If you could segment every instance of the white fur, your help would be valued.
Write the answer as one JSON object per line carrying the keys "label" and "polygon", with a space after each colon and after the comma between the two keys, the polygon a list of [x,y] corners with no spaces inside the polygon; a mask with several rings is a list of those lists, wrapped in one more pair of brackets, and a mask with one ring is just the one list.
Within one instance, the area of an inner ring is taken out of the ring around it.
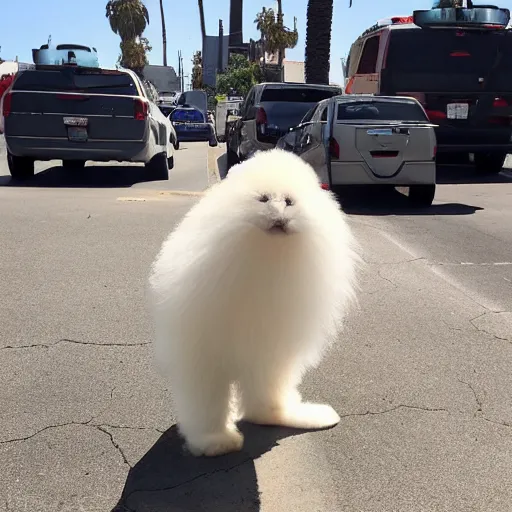
{"label": "white fur", "polygon": [[[305,370],[319,362],[326,346],[337,337],[348,304],[354,297],[355,268],[358,261],[355,242],[339,205],[330,193],[321,189],[317,175],[309,165],[295,155],[279,150],[257,153],[253,158],[233,168],[225,180],[210,189],[185,217],[164,243],[152,269],[150,284],[157,335],[155,346],[158,363],[169,372],[180,430],[193,454],[214,456],[242,449],[243,438],[236,427],[235,388],[241,417],[251,422],[309,429],[333,426],[339,422],[338,414],[328,405],[303,403],[297,389]],[[287,220],[289,233],[272,233],[268,230],[278,218]],[[291,206],[285,205],[286,196],[294,200]],[[269,199],[266,203],[259,200],[265,193]]]}

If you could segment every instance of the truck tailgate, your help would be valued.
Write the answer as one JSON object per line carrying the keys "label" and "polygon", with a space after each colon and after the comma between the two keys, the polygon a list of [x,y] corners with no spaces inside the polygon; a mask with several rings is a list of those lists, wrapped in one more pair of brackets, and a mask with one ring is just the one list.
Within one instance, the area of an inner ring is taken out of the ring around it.
{"label": "truck tailgate", "polygon": [[138,120],[136,112],[144,108],[142,99],[128,96],[101,94],[88,94],[69,92],[14,91],[11,94],[11,107],[9,116],[5,120],[5,130],[7,135],[16,137],[61,138],[75,140],[72,135],[77,133],[77,127],[83,134],[82,140],[95,141],[139,141],[143,139],[146,131],[146,123],[143,116]]}

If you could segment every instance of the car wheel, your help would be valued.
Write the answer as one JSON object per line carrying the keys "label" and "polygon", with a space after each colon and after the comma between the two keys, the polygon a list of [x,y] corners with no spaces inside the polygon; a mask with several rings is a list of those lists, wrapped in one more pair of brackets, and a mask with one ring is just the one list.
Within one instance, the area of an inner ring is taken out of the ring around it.
{"label": "car wheel", "polygon": [[426,208],[431,206],[435,196],[436,187],[435,183],[431,185],[414,185],[409,187],[409,200],[415,207]]}
{"label": "car wheel", "polygon": [[34,176],[35,171],[34,168],[34,160],[30,158],[24,157],[13,156],[9,151],[7,154],[8,165],[10,173],[13,179],[22,181],[29,179]]}
{"label": "car wheel", "polygon": [[172,156],[167,159],[168,165],[168,169],[171,170],[174,168],[174,156]]}
{"label": "car wheel", "polygon": [[474,158],[475,165],[478,172],[489,174],[498,174],[503,168],[507,155],[507,153],[500,152],[498,153],[475,153]]}
{"label": "car wheel", "polygon": [[83,169],[85,166],[86,161],[84,160],[63,160],[63,167],[64,167],[68,169],[77,170],[77,171]]}
{"label": "car wheel", "polygon": [[228,171],[234,166],[241,162],[240,161],[236,153],[231,150],[228,149],[226,152],[227,158],[227,169]]}
{"label": "car wheel", "polygon": [[179,150],[180,146],[180,145],[179,141],[177,141],[172,145],[174,145],[174,149],[177,150]]}
{"label": "car wheel", "polygon": [[146,169],[153,180],[167,180],[169,177],[169,172],[167,153],[163,152],[155,155],[149,162],[145,164]]}

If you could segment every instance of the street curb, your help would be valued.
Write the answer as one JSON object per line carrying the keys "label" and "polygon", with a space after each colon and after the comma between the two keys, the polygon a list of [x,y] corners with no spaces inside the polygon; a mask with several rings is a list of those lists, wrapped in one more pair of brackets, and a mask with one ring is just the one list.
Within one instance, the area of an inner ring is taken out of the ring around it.
{"label": "street curb", "polygon": [[208,175],[208,182],[210,187],[220,182],[221,180],[217,162],[218,159],[224,150],[219,146],[216,147],[208,147],[207,163]]}

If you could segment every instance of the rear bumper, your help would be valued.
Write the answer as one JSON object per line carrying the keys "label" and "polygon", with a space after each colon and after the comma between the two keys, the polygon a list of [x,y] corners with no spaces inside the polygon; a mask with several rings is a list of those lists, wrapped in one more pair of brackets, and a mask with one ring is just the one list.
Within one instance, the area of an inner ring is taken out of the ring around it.
{"label": "rear bumper", "polygon": [[464,153],[487,152],[493,152],[512,153],[512,144],[446,144],[438,143],[438,153]]}
{"label": "rear bumper", "polygon": [[42,138],[15,136],[6,136],[6,145],[11,154],[16,156],[33,158],[37,160],[51,160],[55,159],[70,160],[117,161],[148,162],[151,158],[149,144],[144,141],[98,141],[90,140],[84,143],[69,142],[66,138]]}
{"label": "rear bumper", "polygon": [[384,185],[405,186],[421,184],[435,184],[436,180],[436,165],[433,160],[428,162],[411,162],[405,163],[399,173],[392,177],[388,177],[382,178],[375,176],[365,164],[361,162],[331,162],[331,179],[332,185]]}
{"label": "rear bumper", "polygon": [[174,128],[178,139],[178,141],[187,141],[191,142],[200,141],[210,141],[211,138],[214,137],[214,130],[212,125],[208,124],[203,124],[199,127],[190,128],[187,124],[174,124]]}
{"label": "rear bumper", "polygon": [[478,152],[499,152],[512,153],[512,127],[476,128],[471,127],[456,129],[444,126],[441,126],[436,129],[436,136],[438,148],[438,152],[446,153],[461,152],[471,153]]}

